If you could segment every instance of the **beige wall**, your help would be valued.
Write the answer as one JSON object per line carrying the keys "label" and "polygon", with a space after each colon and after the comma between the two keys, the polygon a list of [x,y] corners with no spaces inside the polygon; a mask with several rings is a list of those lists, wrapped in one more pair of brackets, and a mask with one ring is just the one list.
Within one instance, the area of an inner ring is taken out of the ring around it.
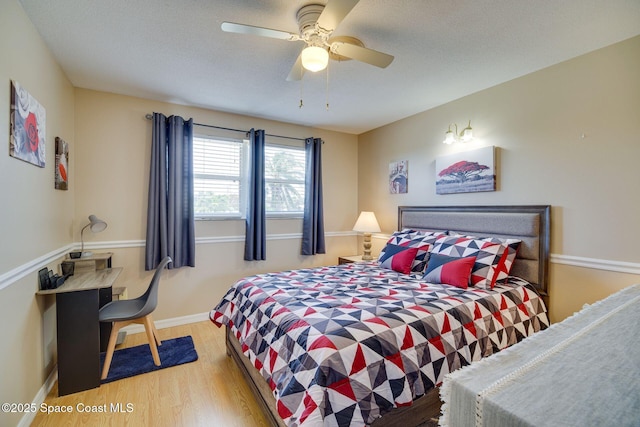
{"label": "beige wall", "polygon": [[[0,402],[31,402],[53,366],[53,350],[45,345],[45,339],[50,342],[55,320],[49,302],[36,298],[37,284],[36,272],[30,267],[40,258],[73,242],[71,230],[75,200],[73,191],[54,190],[54,141],[56,136],[63,138],[74,151],[74,99],[72,86],[52,57],[35,29],[16,0],[0,0],[0,148],[0,263],[0,388]],[[25,87],[46,110],[46,167],[40,168],[9,156],[9,122],[10,80],[15,80]],[[0,425],[16,425],[22,414],[0,413]],[[69,167],[73,171],[73,156]],[[49,268],[55,268],[55,263],[50,263]]]}
{"label": "beige wall", "polygon": [[[628,285],[639,282],[640,241],[640,200],[638,196],[640,145],[637,128],[640,116],[640,36],[474,94],[361,135],[359,139],[359,209],[375,211],[384,232],[394,231],[397,223],[397,205],[552,204],[552,234],[551,251],[554,255],[550,286],[550,310],[554,321],[563,319],[581,307]],[[491,145],[497,147],[498,188],[496,192],[443,195],[435,195],[435,158],[456,151]],[[409,159],[409,193],[401,195],[390,195],[387,189],[388,162]],[[448,124],[454,122],[463,128],[471,118],[476,142],[462,146],[448,146],[441,143]],[[615,268],[615,262],[632,263],[633,275],[566,265],[566,256],[601,260]]]}
{"label": "beige wall", "polygon": [[[325,214],[325,229],[327,234],[327,255],[299,256],[302,220],[267,219],[267,262],[247,262],[243,261],[244,241],[244,221],[196,221],[196,268],[185,268],[170,272],[161,286],[158,308],[153,318],[160,320],[208,312],[236,280],[250,274],[314,265],[335,264],[338,256],[355,253],[357,239],[350,232],[357,215],[357,142],[356,136],[230,114],[81,89],[75,89],[76,152],[76,180],[75,241],[79,240],[79,230],[89,214],[94,213],[109,223],[108,228],[100,234],[85,236],[85,243],[96,244],[115,253],[113,263],[125,267],[120,283],[126,284],[130,296],[141,294],[148,284],[150,274],[144,271],[144,249],[142,243],[145,238],[148,174],[150,158],[151,124],[144,114],[159,112],[193,118],[195,122],[238,129],[263,128],[267,133],[302,138],[314,135],[323,139],[323,167]],[[236,137],[239,135],[196,126],[193,132]],[[287,140],[268,138],[267,142],[283,143]],[[231,242],[218,242],[223,237],[231,238]]]}

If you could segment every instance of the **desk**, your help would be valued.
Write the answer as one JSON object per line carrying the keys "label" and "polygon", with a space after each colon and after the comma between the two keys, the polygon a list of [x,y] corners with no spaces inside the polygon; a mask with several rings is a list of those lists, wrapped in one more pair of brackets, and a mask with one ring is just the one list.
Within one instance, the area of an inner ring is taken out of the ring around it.
{"label": "desk", "polygon": [[111,328],[109,324],[100,324],[98,316],[99,308],[112,300],[112,286],[122,271],[122,267],[85,272],[69,277],[61,287],[54,289],[37,291],[36,295],[56,295],[58,374],[58,392],[61,396],[93,388],[100,387],[100,357],[101,345],[106,348]]}

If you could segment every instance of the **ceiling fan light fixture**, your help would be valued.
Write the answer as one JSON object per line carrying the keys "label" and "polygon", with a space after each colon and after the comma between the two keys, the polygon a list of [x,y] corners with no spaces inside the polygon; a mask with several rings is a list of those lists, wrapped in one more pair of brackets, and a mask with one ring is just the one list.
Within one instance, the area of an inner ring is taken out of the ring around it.
{"label": "ceiling fan light fixture", "polygon": [[317,72],[322,70],[326,68],[328,63],[329,57],[328,51],[324,48],[317,46],[308,46],[302,51],[301,58],[302,64],[305,69],[313,72]]}

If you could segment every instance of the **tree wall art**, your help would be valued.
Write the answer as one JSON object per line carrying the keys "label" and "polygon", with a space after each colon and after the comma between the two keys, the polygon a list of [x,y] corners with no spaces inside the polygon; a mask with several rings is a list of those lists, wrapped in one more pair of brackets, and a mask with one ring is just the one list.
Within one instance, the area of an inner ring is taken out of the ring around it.
{"label": "tree wall art", "polygon": [[457,153],[436,158],[436,194],[446,194],[475,192],[496,191],[496,176],[494,164],[495,160],[495,147],[489,146],[478,149]]}

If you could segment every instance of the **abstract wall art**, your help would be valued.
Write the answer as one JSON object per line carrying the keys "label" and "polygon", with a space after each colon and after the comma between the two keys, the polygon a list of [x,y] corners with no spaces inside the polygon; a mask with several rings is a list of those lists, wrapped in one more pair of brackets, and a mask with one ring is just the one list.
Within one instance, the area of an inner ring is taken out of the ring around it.
{"label": "abstract wall art", "polygon": [[391,194],[402,194],[408,192],[408,161],[406,160],[401,161],[393,162],[389,164],[389,189]]}
{"label": "abstract wall art", "polygon": [[10,156],[30,163],[43,168],[45,167],[45,160],[46,150],[45,137],[46,115],[44,107],[22,86],[15,81],[11,81],[10,129]]}
{"label": "abstract wall art", "polygon": [[68,145],[65,141],[56,136],[55,141],[56,152],[55,153],[55,188],[61,190],[68,190],[68,171],[69,157]]}

